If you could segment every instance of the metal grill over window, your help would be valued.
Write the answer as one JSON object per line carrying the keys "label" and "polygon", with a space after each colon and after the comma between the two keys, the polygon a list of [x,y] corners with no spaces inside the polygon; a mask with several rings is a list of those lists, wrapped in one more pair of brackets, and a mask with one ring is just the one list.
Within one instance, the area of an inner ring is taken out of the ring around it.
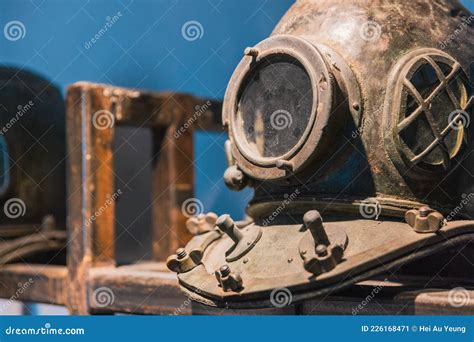
{"label": "metal grill over window", "polygon": [[442,55],[422,55],[413,60],[409,67],[408,72],[401,76],[403,86],[398,123],[395,127],[395,136],[399,143],[399,150],[410,167],[416,166],[422,169],[430,171],[449,170],[452,159],[458,155],[468,138],[467,130],[470,122],[473,99],[471,87],[467,76],[463,71],[459,63]]}

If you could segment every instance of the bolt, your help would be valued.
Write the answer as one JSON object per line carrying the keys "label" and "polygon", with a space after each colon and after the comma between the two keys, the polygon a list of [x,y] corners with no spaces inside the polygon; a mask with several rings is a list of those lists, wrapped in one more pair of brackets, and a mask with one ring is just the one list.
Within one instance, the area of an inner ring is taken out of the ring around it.
{"label": "bolt", "polygon": [[288,172],[293,172],[294,168],[294,164],[292,162],[281,159],[279,160],[277,160],[275,166],[279,169],[284,170]]}
{"label": "bolt", "polygon": [[178,258],[178,259],[182,259],[186,257],[187,255],[187,253],[184,248],[179,248],[176,250],[176,254]]}
{"label": "bolt", "polygon": [[352,104],[353,109],[357,111],[361,110],[360,109],[360,104],[356,102]]}
{"label": "bolt", "polygon": [[236,243],[237,243],[242,240],[243,236],[242,232],[235,226],[234,222],[230,216],[226,214],[224,214],[219,217],[216,222],[216,225],[227,235]]}
{"label": "bolt", "polygon": [[248,258],[244,258],[243,261],[244,264],[248,263],[249,259]]}
{"label": "bolt", "polygon": [[426,206],[424,206],[419,209],[419,216],[425,218],[423,217],[428,217],[429,214],[433,212],[433,211],[430,207]]}
{"label": "bolt", "polygon": [[292,263],[293,262],[293,258],[289,258],[287,261],[289,262],[287,263]]}
{"label": "bolt", "polygon": [[248,47],[244,50],[244,54],[248,56],[257,57],[259,53],[259,50],[253,47]]}
{"label": "bolt", "polygon": [[322,218],[319,212],[315,210],[310,211],[306,212],[303,218],[304,223],[306,227],[311,232],[316,246],[322,244],[328,246],[330,242],[324,228]]}
{"label": "bolt", "polygon": [[219,271],[220,271],[222,277],[228,277],[226,276],[230,275],[231,271],[229,266],[228,265],[224,265],[222,266],[221,266]]}
{"label": "bolt", "polygon": [[324,245],[321,244],[317,246],[315,250],[316,254],[321,257],[327,256],[328,252],[327,249],[328,248]]}

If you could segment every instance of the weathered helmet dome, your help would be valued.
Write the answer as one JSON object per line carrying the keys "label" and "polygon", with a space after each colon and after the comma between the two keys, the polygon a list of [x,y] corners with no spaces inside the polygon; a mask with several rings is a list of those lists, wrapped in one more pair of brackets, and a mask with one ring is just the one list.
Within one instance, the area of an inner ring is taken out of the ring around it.
{"label": "weathered helmet dome", "polygon": [[[255,181],[256,195],[248,211],[251,216],[259,216],[272,198],[280,201],[283,195],[299,187],[302,194],[292,207],[306,208],[305,201],[318,202],[323,209],[331,202],[329,210],[338,212],[357,209],[360,202],[375,197],[384,209],[384,215],[401,216],[405,209],[427,204],[445,213],[450,212],[465,192],[465,184],[470,178],[464,169],[469,169],[468,158],[473,145],[471,140],[472,84],[474,41],[471,23],[474,19],[467,10],[454,1],[431,2],[419,1],[402,2],[370,1],[298,1],[281,20],[270,38],[247,51],[250,55],[242,60],[229,84],[224,107],[224,122],[228,125],[233,155],[240,170]],[[257,115],[248,114],[252,107]]]}

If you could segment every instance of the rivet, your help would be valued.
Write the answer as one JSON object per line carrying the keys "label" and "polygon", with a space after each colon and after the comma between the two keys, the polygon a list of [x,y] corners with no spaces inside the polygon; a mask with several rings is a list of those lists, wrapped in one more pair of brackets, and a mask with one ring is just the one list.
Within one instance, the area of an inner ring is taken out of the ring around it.
{"label": "rivet", "polygon": [[259,53],[258,49],[252,47],[248,47],[244,50],[244,54],[248,56],[257,57]]}
{"label": "rivet", "polygon": [[356,102],[352,104],[353,109],[357,111],[361,110],[360,109],[360,104]]}

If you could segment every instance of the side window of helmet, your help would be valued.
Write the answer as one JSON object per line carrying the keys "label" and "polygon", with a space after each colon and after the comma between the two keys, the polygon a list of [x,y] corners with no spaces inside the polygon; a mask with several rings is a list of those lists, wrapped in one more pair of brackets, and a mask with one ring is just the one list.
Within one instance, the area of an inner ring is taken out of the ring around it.
{"label": "side window of helmet", "polygon": [[452,160],[462,154],[468,142],[468,128],[470,124],[473,100],[471,82],[468,76],[457,61],[442,51],[431,49],[422,49],[409,55],[398,63],[392,76],[387,95],[393,97],[388,103],[387,113],[389,117],[387,130],[396,150],[390,151],[392,160],[400,160],[399,165],[403,165],[409,171],[421,173],[442,173],[448,171],[452,164]]}

